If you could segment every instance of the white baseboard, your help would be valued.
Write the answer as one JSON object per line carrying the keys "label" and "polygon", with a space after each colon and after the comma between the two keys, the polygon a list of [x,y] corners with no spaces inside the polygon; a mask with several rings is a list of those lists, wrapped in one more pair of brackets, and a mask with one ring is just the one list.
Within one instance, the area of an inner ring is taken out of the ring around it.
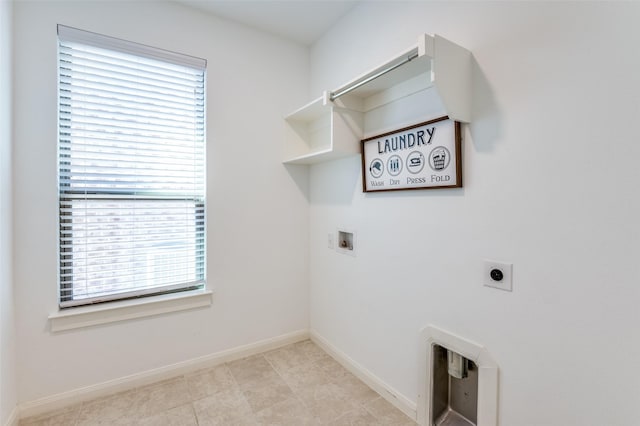
{"label": "white baseboard", "polygon": [[416,421],[417,411],[417,404],[394,389],[372,373],[345,354],[336,348],[314,330],[309,332],[312,341],[313,341],[353,374],[388,401],[412,419]]}
{"label": "white baseboard", "polygon": [[[93,399],[124,391],[174,377],[201,369],[207,368],[267,351],[296,342],[302,341],[309,338],[309,330],[300,330],[238,347],[147,371],[53,395],[32,401],[21,403],[10,419],[15,417],[16,423],[18,419],[34,416]],[[11,422],[6,426],[13,426]]]}
{"label": "white baseboard", "polygon": [[19,418],[19,410],[17,405],[12,411],[10,415],[6,421],[5,426],[18,426]]}

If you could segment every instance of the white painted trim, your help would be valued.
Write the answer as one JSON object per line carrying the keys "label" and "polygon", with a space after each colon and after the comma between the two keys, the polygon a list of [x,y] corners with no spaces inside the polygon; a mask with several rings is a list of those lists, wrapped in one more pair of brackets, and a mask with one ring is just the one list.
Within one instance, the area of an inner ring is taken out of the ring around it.
{"label": "white painted trim", "polygon": [[173,364],[89,386],[53,395],[36,400],[19,404],[19,414],[20,418],[35,416],[86,401],[161,381],[204,368],[208,368],[228,362],[271,350],[276,348],[308,339],[309,335],[308,330],[300,330],[264,340]]}
{"label": "white painted trim", "polygon": [[6,421],[5,426],[18,426],[19,418],[19,409],[17,405],[12,411]]}
{"label": "white painted trim", "polygon": [[187,292],[175,293],[129,300],[66,309],[58,311],[49,315],[51,333],[56,332],[139,318],[211,306],[212,302],[212,290],[197,290]]}
{"label": "white painted trim", "polygon": [[310,330],[310,338],[313,341],[342,365],[385,399],[412,419],[416,420],[416,403],[412,401],[379,378],[330,343],[315,330]]}
{"label": "white painted trim", "polygon": [[483,346],[464,338],[455,335],[429,324],[421,330],[419,349],[419,385],[417,411],[417,421],[419,425],[428,426],[429,422],[431,407],[432,359],[433,353],[432,346],[436,344],[454,351],[475,363],[478,367],[478,401],[477,426],[497,426],[498,422],[498,368],[495,361]]}

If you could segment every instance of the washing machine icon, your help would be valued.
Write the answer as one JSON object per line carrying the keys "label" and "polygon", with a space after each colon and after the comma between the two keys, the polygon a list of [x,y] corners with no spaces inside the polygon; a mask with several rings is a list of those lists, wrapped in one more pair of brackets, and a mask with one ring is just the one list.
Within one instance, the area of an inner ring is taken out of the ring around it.
{"label": "washing machine icon", "polygon": [[371,161],[370,165],[369,170],[372,177],[377,178],[381,177],[384,172],[384,166],[383,161],[377,158]]}

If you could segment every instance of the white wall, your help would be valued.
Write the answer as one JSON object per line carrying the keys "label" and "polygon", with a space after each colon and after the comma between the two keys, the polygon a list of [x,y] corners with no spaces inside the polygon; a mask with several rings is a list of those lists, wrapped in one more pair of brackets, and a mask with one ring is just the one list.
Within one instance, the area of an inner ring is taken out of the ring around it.
{"label": "white wall", "polygon": [[15,334],[13,282],[12,271],[12,154],[11,146],[12,132],[12,92],[11,85],[12,63],[12,6],[10,2],[0,1],[0,425],[4,425],[13,411],[17,402],[15,364]]}
{"label": "white wall", "polygon": [[[638,3],[372,2],[359,5],[311,48],[312,96],[340,85],[416,42],[419,33],[437,33],[471,50],[474,56],[473,124],[464,128],[463,189],[362,194],[359,157],[312,166],[310,180],[311,329],[415,403],[418,383],[418,332],[425,324],[433,324],[486,346],[500,367],[499,424],[507,426],[640,425],[637,359],[640,355],[637,313],[640,300],[640,199],[638,195],[640,148],[636,126],[640,118],[640,58],[638,51],[640,8]],[[483,287],[481,274],[483,258],[514,262],[514,291],[510,293]],[[327,235],[340,225],[357,231],[358,257],[343,256],[327,248]]]}
{"label": "white wall", "polygon": [[[307,328],[308,324],[308,204],[305,174],[284,168],[280,162],[283,131],[282,116],[307,99],[309,49],[172,3],[150,2],[46,2],[16,2],[15,7],[15,236],[15,273],[17,310],[19,401],[23,402],[133,374]],[[207,147],[208,161],[208,286],[215,289],[214,302],[209,308],[55,334],[48,332],[48,315],[57,310],[56,149],[56,27],[59,23],[208,59]]]}

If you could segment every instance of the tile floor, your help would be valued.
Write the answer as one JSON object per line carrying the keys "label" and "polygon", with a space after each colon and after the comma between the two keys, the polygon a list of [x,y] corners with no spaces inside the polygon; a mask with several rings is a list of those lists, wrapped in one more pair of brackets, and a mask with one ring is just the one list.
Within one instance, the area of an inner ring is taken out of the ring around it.
{"label": "tile floor", "polygon": [[163,426],[218,425],[233,426],[256,425],[320,425],[407,426],[415,423],[346,370],[311,341],[307,340],[268,352],[132,390],[84,403],[41,416],[23,419],[19,425],[75,426],[96,425],[144,425]]}

